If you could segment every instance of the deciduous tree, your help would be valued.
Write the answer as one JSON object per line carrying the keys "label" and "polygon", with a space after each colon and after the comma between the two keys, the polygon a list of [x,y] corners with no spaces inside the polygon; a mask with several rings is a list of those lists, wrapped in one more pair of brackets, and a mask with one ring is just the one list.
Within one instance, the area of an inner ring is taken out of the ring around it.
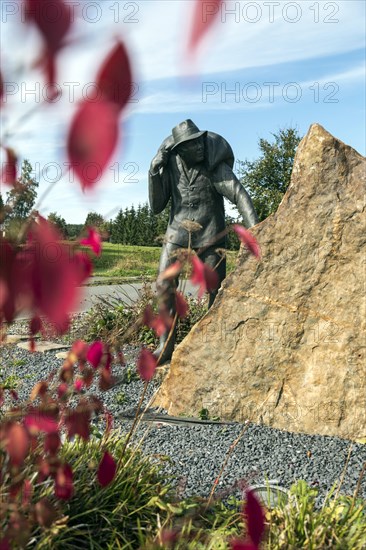
{"label": "deciduous tree", "polygon": [[68,237],[68,232],[67,225],[65,219],[60,216],[55,212],[51,212],[48,217],[48,220],[56,226],[63,237],[65,239],[69,238]]}
{"label": "deciduous tree", "polygon": [[260,221],[263,220],[271,214],[276,211],[289,184],[296,150],[301,139],[296,128],[287,128],[281,129],[276,133],[272,133],[274,140],[271,142],[262,138],[257,142],[261,153],[258,159],[251,161],[247,160],[239,161],[239,176],[242,183],[249,193],[251,197]]}
{"label": "deciduous tree", "polygon": [[36,180],[32,175],[33,168],[29,161],[26,158],[23,162],[21,169],[21,173],[14,185],[7,193],[4,220],[5,230],[10,238],[15,238],[19,233],[20,229],[31,213],[37,197],[37,191],[39,183]]}

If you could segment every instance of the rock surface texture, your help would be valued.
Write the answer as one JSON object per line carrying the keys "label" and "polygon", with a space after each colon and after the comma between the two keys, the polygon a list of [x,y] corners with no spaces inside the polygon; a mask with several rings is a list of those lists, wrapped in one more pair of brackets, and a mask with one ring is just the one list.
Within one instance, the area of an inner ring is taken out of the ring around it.
{"label": "rock surface texture", "polygon": [[235,270],[226,278],[213,306],[175,351],[170,368],[155,402],[173,414],[196,414],[203,408],[223,419],[247,420],[290,431],[333,435],[353,439],[366,436],[365,294],[366,260],[365,158],[317,124],[313,124],[298,147],[290,185],[276,213],[251,229],[261,246],[262,258],[259,262],[242,247]]}

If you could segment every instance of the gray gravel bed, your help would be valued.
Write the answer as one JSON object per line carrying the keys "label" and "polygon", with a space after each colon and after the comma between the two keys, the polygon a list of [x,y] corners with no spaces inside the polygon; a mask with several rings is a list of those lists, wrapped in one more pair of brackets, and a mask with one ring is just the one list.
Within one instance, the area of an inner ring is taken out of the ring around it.
{"label": "gray gravel bed", "polygon": [[[295,480],[303,479],[319,490],[320,502],[332,486],[341,476],[351,442],[336,437],[295,434],[263,426],[250,424],[231,456],[218,486],[218,491],[230,490],[238,495],[235,485],[243,479],[254,485],[261,485],[268,479],[288,489]],[[142,422],[135,436],[135,442],[145,435],[142,450],[160,464],[168,479],[171,475],[182,496],[200,495],[208,496],[215,479],[218,475],[229,448],[243,428],[243,424],[182,426],[161,423]],[[33,353],[9,345],[0,347],[0,373],[2,378],[12,375],[20,401],[27,398],[33,385],[60,367],[63,362],[55,357],[55,352]],[[90,391],[101,397],[105,405],[115,416],[115,426],[127,429],[131,423],[117,417],[136,407],[143,385],[134,372],[139,347],[126,346],[124,350],[127,367],[114,366],[114,374],[118,376],[129,371],[129,384],[124,377],[124,382],[106,392],[101,392],[94,384]],[[353,494],[363,464],[366,460],[366,445],[354,443],[341,494]],[[145,405],[157,388],[157,383],[151,383],[145,401]],[[364,477],[359,495],[366,499],[366,480]]]}
{"label": "gray gravel bed", "polygon": [[[76,313],[71,316],[71,321],[69,330],[65,334],[61,336],[57,336],[53,335],[49,338],[53,341],[51,342],[61,343],[65,343],[69,344],[79,337],[79,333],[85,322],[88,314],[84,313]],[[29,335],[29,319],[19,319],[8,325],[6,322],[3,323],[5,332],[10,335]],[[43,317],[42,320],[46,327],[48,326]]]}

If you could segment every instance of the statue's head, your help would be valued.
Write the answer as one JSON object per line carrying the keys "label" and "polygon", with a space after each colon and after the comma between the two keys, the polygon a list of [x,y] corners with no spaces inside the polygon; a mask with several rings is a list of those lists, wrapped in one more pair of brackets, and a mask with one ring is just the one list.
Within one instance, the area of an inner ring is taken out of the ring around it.
{"label": "statue's head", "polygon": [[200,131],[191,119],[187,119],[172,129],[172,135],[174,140],[174,144],[171,150],[175,150],[183,159],[187,165],[192,166],[201,162],[204,160],[205,136],[208,131]]}

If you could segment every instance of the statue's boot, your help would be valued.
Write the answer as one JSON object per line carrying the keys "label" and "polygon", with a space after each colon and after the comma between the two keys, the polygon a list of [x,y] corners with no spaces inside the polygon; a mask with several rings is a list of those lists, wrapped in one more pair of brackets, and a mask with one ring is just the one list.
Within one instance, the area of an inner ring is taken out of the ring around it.
{"label": "statue's boot", "polygon": [[[170,337],[168,342],[167,342],[169,331],[160,337],[160,342],[158,347],[153,353],[154,357],[158,360],[158,365],[161,365],[167,362],[171,359],[174,349],[176,337],[176,327],[175,327]],[[163,350],[163,353],[160,359],[159,358]],[[165,343],[166,346],[164,350]]]}

